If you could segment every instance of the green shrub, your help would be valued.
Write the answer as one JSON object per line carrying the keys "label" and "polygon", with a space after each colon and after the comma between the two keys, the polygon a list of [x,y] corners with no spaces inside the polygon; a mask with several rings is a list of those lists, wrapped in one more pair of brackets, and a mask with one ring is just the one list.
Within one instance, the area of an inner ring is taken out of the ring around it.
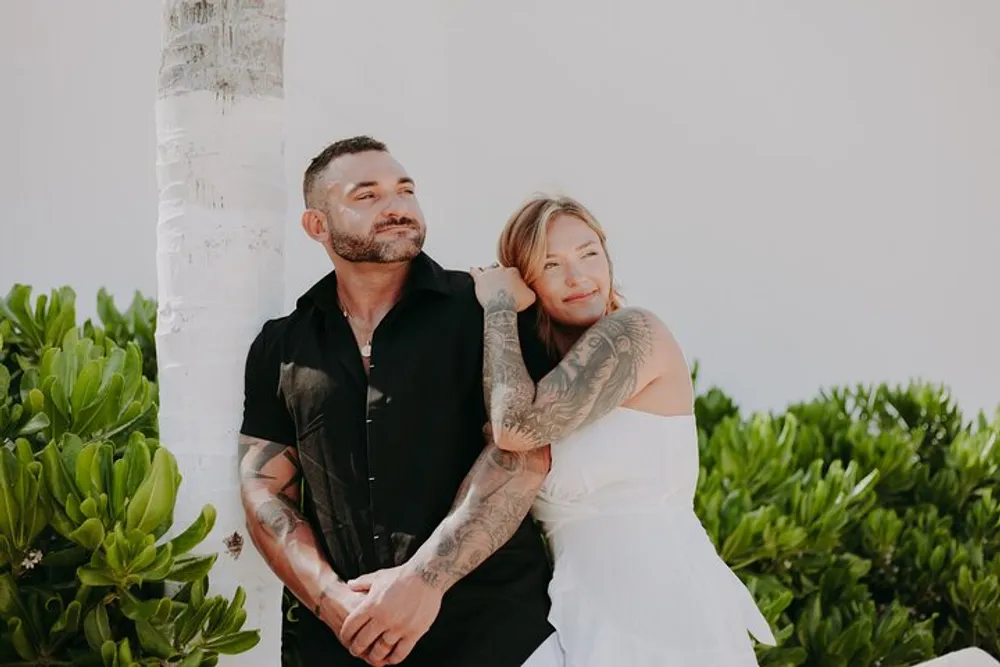
{"label": "green shrub", "polygon": [[[701,467],[695,508],[724,558],[751,589],[779,638],[779,647],[758,649],[764,667],[908,665],[963,647],[978,646],[1000,658],[1000,413],[967,421],[943,388],[916,382],[904,387],[835,388],[781,413],[743,415],[732,399],[716,387],[697,395]],[[29,288],[17,285],[0,305],[0,621],[0,665],[213,665],[220,653],[241,653],[258,643],[258,632],[242,630],[244,594],[239,589],[232,600],[207,596],[208,575],[216,557],[191,554],[214,525],[215,510],[208,505],[190,527],[170,540],[162,539],[172,526],[174,502],[181,480],[174,457],[156,441],[155,304],[138,294],[124,313],[103,290],[98,297],[99,323],[76,324],[75,295],[67,287],[39,297],[32,307]],[[282,663],[295,665],[295,636],[286,623]],[[285,596],[285,613],[294,614],[295,601]],[[177,582],[181,589],[168,596],[166,582]]]}
{"label": "green shrub", "polygon": [[17,284],[0,304],[0,621],[0,665],[99,665],[110,666],[178,664],[187,667],[216,664],[219,654],[237,654],[250,649],[260,640],[258,631],[245,631],[244,592],[238,588],[232,600],[208,595],[208,576],[217,556],[192,554],[215,524],[215,509],[207,504],[194,522],[171,539],[164,538],[173,525],[174,507],[181,479],[174,456],[156,441],[156,385],[145,365],[156,361],[153,337],[155,306],[139,295],[123,315],[103,291],[98,300],[103,327],[88,321],[77,327],[73,291],[64,287],[38,299],[32,308],[30,289]]}
{"label": "green shrub", "polygon": [[696,510],[727,563],[747,582],[776,631],[780,647],[759,649],[760,663],[769,667],[798,665],[823,666],[909,665],[962,647],[977,646],[1000,658],[1000,446],[1000,410],[991,422],[982,415],[967,423],[945,389],[917,381],[903,387],[880,386],[831,389],[810,402],[793,405],[785,413],[741,415],[732,401],[716,388],[698,396],[701,466]]}

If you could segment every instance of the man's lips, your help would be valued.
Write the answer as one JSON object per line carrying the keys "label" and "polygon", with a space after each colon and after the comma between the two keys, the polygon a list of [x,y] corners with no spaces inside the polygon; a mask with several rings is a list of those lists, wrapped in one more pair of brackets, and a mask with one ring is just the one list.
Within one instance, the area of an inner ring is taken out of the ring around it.
{"label": "man's lips", "polygon": [[380,233],[388,231],[405,230],[412,230],[416,231],[416,226],[409,224],[394,224],[383,226],[377,229],[375,233]]}

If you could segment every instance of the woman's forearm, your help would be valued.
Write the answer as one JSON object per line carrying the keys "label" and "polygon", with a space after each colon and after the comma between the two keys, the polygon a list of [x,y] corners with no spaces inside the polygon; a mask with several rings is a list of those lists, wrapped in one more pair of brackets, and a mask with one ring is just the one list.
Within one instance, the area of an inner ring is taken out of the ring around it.
{"label": "woman's forearm", "polygon": [[548,442],[542,440],[528,426],[535,398],[536,386],[526,368],[522,355],[518,331],[518,318],[514,296],[508,292],[501,292],[484,306],[484,390],[494,437],[499,448],[511,450],[533,449],[546,446]]}

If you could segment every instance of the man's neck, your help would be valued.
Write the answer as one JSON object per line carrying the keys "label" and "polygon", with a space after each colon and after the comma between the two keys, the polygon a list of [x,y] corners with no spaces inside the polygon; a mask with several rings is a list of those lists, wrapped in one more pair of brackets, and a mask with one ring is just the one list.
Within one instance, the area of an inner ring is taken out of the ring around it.
{"label": "man's neck", "polygon": [[373,324],[380,320],[397,302],[401,294],[410,266],[410,262],[390,263],[357,263],[340,260],[334,261],[337,278],[337,290],[341,308],[348,312],[352,319]]}

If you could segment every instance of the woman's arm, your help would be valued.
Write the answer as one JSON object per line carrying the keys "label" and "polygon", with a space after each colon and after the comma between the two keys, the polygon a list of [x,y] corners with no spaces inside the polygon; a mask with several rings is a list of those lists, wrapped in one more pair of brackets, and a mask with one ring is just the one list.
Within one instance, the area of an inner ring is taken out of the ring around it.
{"label": "woman's arm", "polygon": [[579,428],[595,421],[621,405],[662,374],[664,364],[657,344],[666,334],[666,329],[655,315],[640,308],[624,308],[605,316],[584,333],[559,364],[535,386],[522,360],[517,328],[517,304],[511,292],[503,289],[485,303],[484,387],[489,404],[493,434],[499,448],[510,450],[530,450],[557,442]]}

